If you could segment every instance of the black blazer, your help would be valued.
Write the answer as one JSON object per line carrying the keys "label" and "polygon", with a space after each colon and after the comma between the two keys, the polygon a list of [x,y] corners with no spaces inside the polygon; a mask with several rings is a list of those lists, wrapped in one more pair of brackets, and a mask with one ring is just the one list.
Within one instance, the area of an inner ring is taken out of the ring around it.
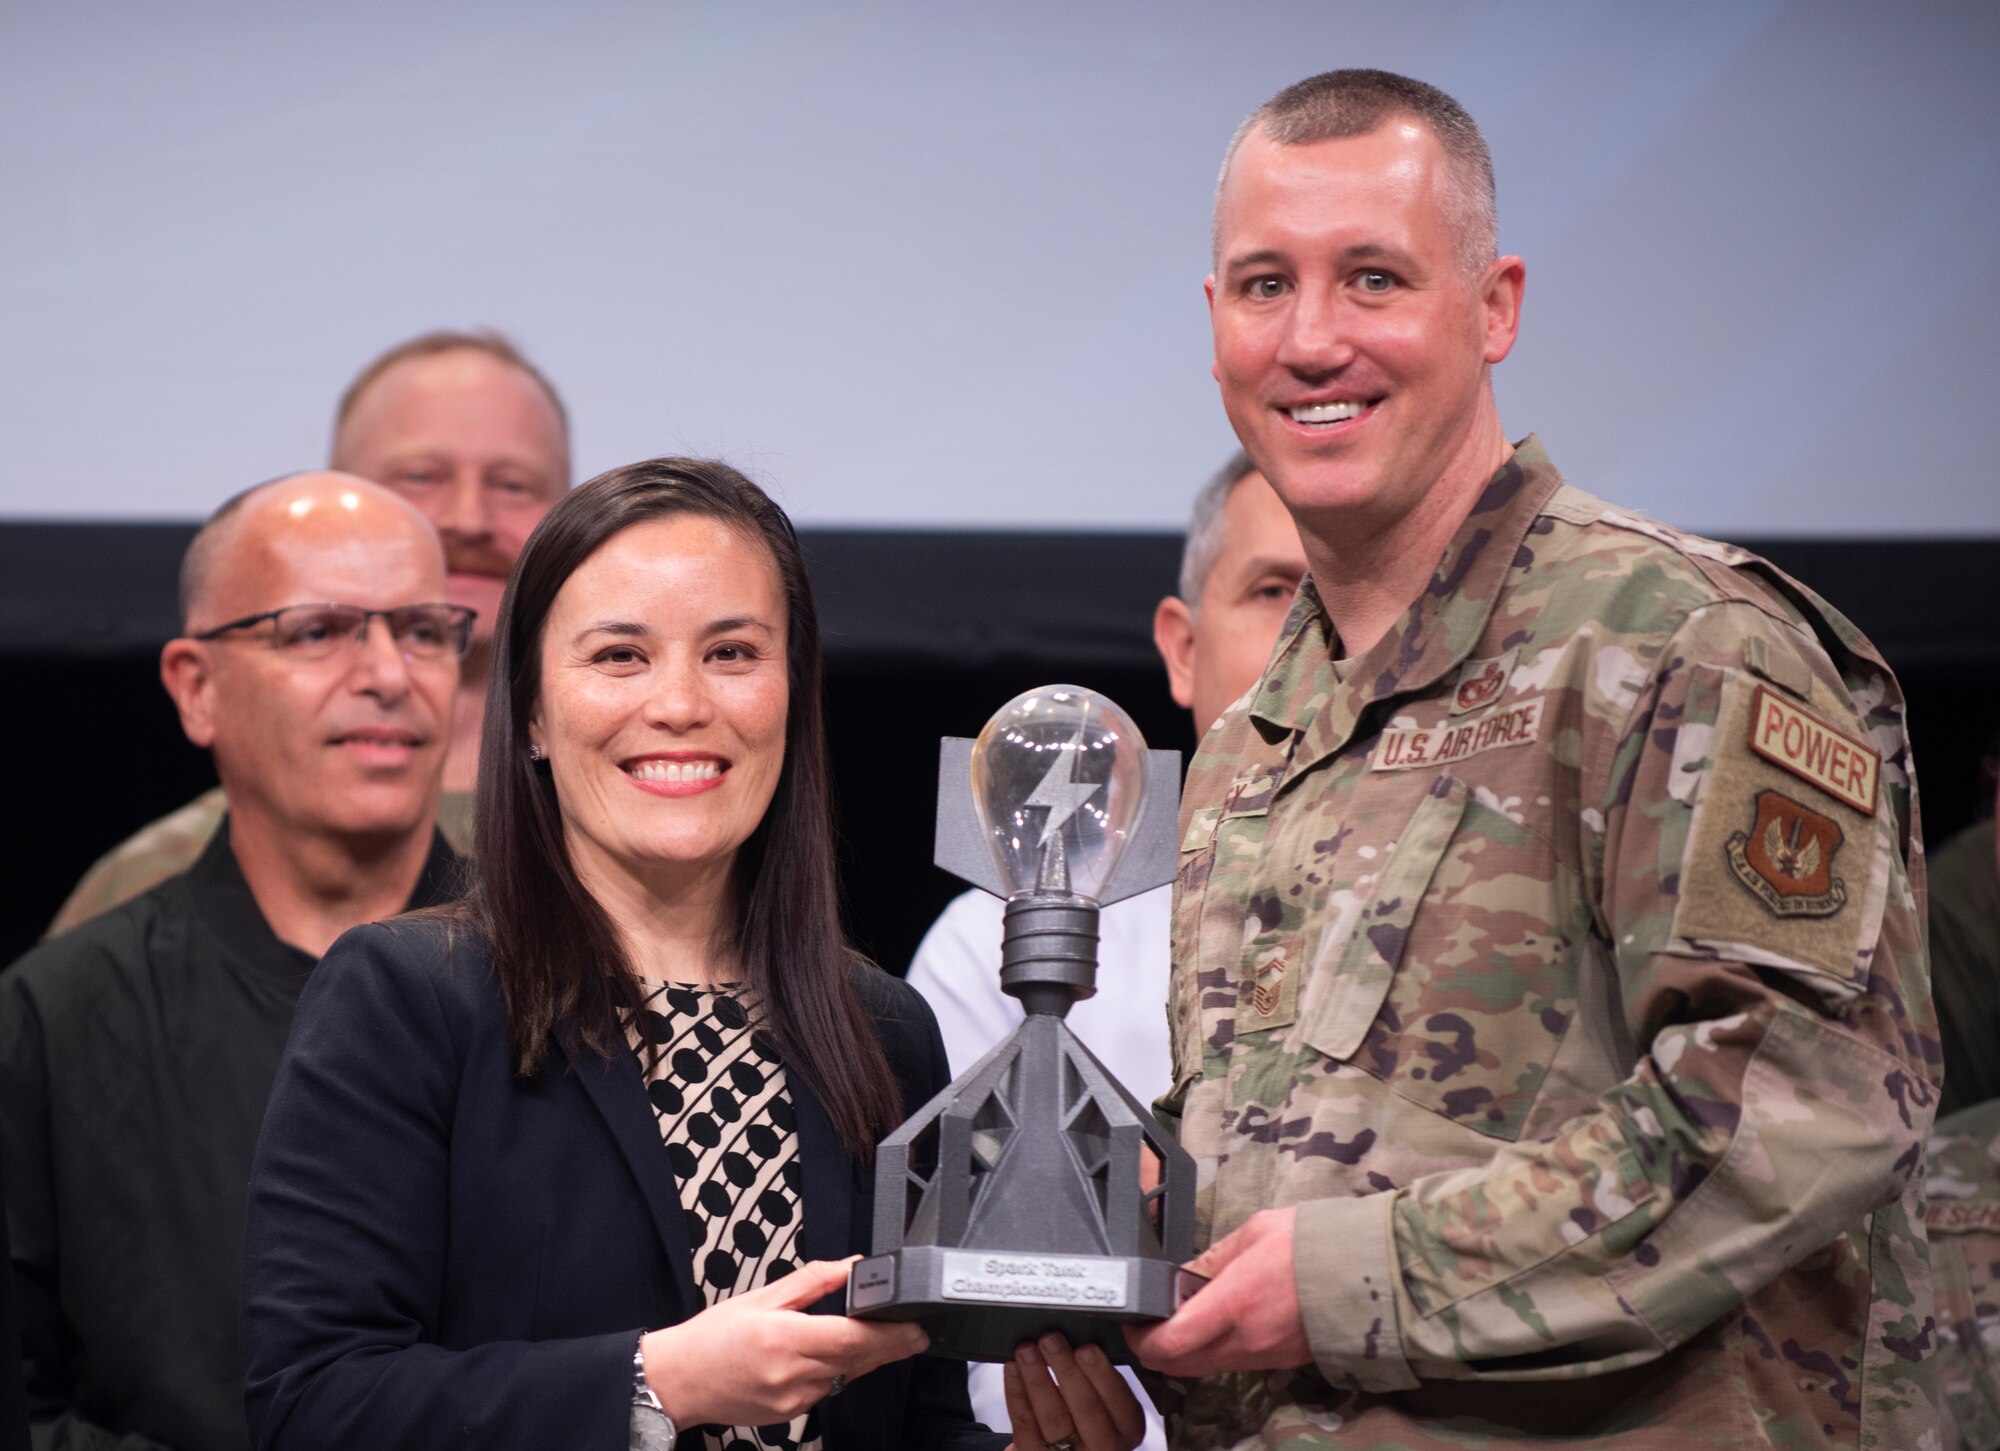
{"label": "black blazer", "polygon": [[[315,970],[301,1002],[262,1130],[250,1186],[243,1333],[250,1429],[259,1448],[519,1448],[523,1451],[626,1451],[634,1350],[640,1332],[686,1319],[704,1306],[693,1277],[689,1226],[635,1057],[554,1054],[532,1079],[516,1074],[497,982],[477,933],[421,917],[362,927],[343,935]],[[962,1363],[925,1357],[878,1368],[820,1408],[828,1448],[996,1448],[1006,1441],[972,1422]],[[801,1074],[789,1075],[802,1156],[803,1256],[825,1260],[868,1249],[873,1180],[846,1155]],[[913,989],[875,969],[856,966],[858,981],[910,1113],[949,1081],[944,1050],[932,1013]]]}

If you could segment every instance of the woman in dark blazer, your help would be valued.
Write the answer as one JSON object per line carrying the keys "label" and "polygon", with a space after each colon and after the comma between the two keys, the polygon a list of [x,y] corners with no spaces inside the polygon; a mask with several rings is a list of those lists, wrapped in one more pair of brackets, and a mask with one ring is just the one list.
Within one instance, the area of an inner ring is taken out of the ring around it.
{"label": "woman in dark blazer", "polygon": [[[265,1121],[249,1197],[244,1335],[250,1427],[262,1448],[510,1448],[567,1451],[998,1447],[1005,1440],[971,1421],[961,1364],[923,1357],[920,1328],[839,1315],[848,1257],[868,1248],[872,1145],[948,1080],[932,1015],[912,991],[854,955],[838,928],[814,604],[790,522],[759,490],[724,465],[669,458],[604,474],[557,504],[527,544],[501,607],[481,761],[475,886],[461,907],[355,930],[333,947],[308,984]],[[1100,1354],[1055,1346],[1009,1367],[1010,1406],[1021,1451],[1125,1451],[1139,1439],[1138,1407]]]}

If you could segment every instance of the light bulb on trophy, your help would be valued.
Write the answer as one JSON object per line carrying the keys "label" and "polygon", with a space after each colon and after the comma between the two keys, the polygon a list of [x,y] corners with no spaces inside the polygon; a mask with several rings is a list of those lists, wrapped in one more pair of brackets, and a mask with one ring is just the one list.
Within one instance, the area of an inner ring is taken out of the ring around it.
{"label": "light bulb on trophy", "polygon": [[1019,696],[989,722],[971,749],[971,771],[974,805],[997,867],[1010,883],[1009,898],[1028,894],[1081,897],[1101,906],[1104,884],[1126,845],[1144,795],[1143,764],[1146,747],[1135,725],[1120,707],[1093,692],[1059,686]]}
{"label": "light bulb on trophy", "polygon": [[941,748],[936,860],[940,866],[1005,900],[1001,986],[1022,1002],[1025,1018],[1015,1031],[882,1143],[877,1155],[873,1255],[856,1266],[848,1285],[850,1314],[922,1321],[936,1353],[973,1360],[1006,1361],[1019,1343],[1051,1330],[1129,1362],[1119,1322],[1165,1318],[1177,1303],[1177,1265],[1192,1254],[1193,1161],[1070,1031],[1063,1020],[1072,1003],[1095,992],[1098,908],[1167,882],[1174,872],[1179,754],[1149,750],[1127,713],[1096,691],[1059,684],[1030,691],[1004,705],[974,741],[948,737]]}

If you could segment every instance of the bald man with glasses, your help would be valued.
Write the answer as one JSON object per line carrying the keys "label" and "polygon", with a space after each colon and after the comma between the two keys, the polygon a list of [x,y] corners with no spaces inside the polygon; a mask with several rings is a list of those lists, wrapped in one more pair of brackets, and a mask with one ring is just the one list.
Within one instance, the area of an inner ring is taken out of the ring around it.
{"label": "bald man with glasses", "polygon": [[212,751],[230,811],[193,867],[29,953],[0,978],[0,1150],[31,1415],[40,1444],[70,1448],[247,1448],[236,1337],[244,1198],[257,1132],[296,1001],[319,957],[347,928],[445,900],[457,890],[460,863],[434,827],[460,663],[472,633],[473,610],[448,601],[440,540],[422,514],[395,493],[351,475],[318,472],[262,485],[225,504],[195,538],[182,565],[183,634],[163,647],[160,672],[190,741]]}
{"label": "bald man with glasses", "polygon": [[[510,570],[532,529],[570,486],[569,416],[553,384],[511,341],[496,332],[442,330],[401,342],[371,361],[347,388],[336,411],[329,467],[381,483],[408,500],[432,522],[446,551],[445,600],[477,610],[478,618],[461,669],[439,808],[439,828],[459,852],[472,850],[472,811],[493,619]],[[47,936],[57,935],[188,868],[204,850],[228,804],[225,790],[217,787],[139,829],[92,864],[54,915]]]}

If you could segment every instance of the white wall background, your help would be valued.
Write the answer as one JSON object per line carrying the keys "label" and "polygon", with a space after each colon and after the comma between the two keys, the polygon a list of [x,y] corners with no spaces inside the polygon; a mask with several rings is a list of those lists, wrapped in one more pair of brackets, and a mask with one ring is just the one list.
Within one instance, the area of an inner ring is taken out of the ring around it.
{"label": "white wall background", "polygon": [[1335,65],[1382,65],[1440,83],[1481,120],[1497,156],[1503,244],[1530,264],[1524,338],[1499,378],[1510,430],[1539,430],[1572,480],[1686,525],[1732,534],[2000,533],[1995,344],[2000,335],[2000,7],[1982,0],[1678,0],[1673,4],[1231,0],[1227,3],[666,3],[662,0],[125,4],[19,2],[0,8],[0,517],[194,518],[238,486],[321,458],[332,404],[351,372],[385,344],[436,325],[494,324],[513,334],[565,389],[576,421],[579,475],[659,452],[718,453],[752,469],[808,524],[1170,528],[1232,441],[1209,379],[1202,293],[1213,170],[1235,122],[1282,84]]}

